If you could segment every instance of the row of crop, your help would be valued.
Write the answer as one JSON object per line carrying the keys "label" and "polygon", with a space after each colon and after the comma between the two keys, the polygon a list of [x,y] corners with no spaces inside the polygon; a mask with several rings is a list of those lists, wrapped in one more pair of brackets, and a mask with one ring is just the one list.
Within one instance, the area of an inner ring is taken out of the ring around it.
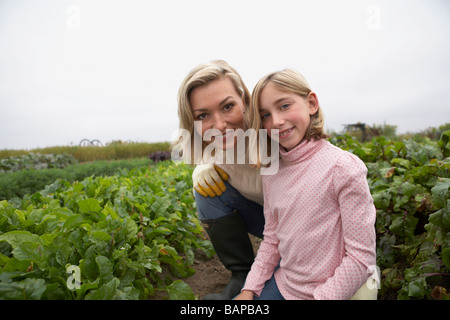
{"label": "row of crop", "polygon": [[[210,243],[201,236],[201,227],[195,215],[195,202],[192,195],[191,167],[163,162],[150,168],[134,169],[128,173],[124,173],[109,177],[90,177],[72,184],[64,180],[59,180],[39,192],[26,196],[18,203],[0,201],[0,299],[147,299],[161,292],[166,292],[170,298],[193,299],[193,294],[189,287],[180,280],[173,281],[171,274],[177,277],[187,277],[195,272],[192,268],[195,250],[200,248],[210,257],[214,252]],[[163,269],[169,269],[171,273],[165,276],[161,273]]]}
{"label": "row of crop", "polygon": [[0,150],[0,159],[8,158],[16,156],[26,155],[30,153],[51,154],[67,154],[71,155],[80,162],[84,162],[102,160],[116,160],[146,157],[154,152],[163,151],[168,151],[170,147],[170,142],[164,142],[147,143],[141,142],[127,142],[115,141],[104,146],[59,146],[33,149],[29,151],[27,150]]}
{"label": "row of crop", "polygon": [[36,170],[37,169],[25,169],[6,174],[7,173],[0,173],[0,200],[8,200],[15,197],[20,198],[27,194],[31,194],[42,189],[47,185],[52,183],[57,179],[62,179],[71,182],[83,179],[90,176],[100,176],[104,175],[109,176],[113,175],[122,171],[150,165],[154,162],[146,157],[140,159],[109,161],[98,161],[86,163],[68,165],[66,168],[56,168]]}
{"label": "row of crop", "polygon": [[377,237],[377,263],[381,272],[381,287],[379,293],[380,299],[450,299],[450,157],[450,131],[446,131],[438,142],[429,141],[420,144],[411,140],[403,141],[392,141],[382,137],[378,137],[367,143],[362,144],[349,136],[334,137],[331,142],[359,156],[365,163],[368,169],[368,181],[377,211],[376,227]]}
{"label": "row of crop", "polygon": [[66,154],[51,154],[29,153],[29,154],[18,156],[13,156],[8,158],[0,159],[0,173],[8,173],[26,169],[35,169],[37,170],[51,168],[64,168],[71,164],[75,164],[79,162],[72,155]]}

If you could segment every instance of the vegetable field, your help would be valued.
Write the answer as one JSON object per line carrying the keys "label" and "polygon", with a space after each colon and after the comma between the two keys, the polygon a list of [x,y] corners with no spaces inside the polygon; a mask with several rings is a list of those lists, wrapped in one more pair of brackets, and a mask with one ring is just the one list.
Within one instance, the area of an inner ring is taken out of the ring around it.
{"label": "vegetable field", "polygon": [[71,155],[65,154],[38,154],[30,153],[26,155],[17,156],[13,156],[5,159],[0,159],[0,173],[20,171],[20,170],[29,169],[33,168],[38,170],[48,168],[63,168],[71,164],[79,162]]}
{"label": "vegetable field", "polygon": [[[214,253],[211,243],[203,238],[192,192],[191,167],[172,163],[168,160],[132,169],[117,170],[113,175],[92,175],[73,182],[60,178],[43,189],[20,197],[0,201],[0,299],[72,299],[76,300],[103,299],[150,299],[162,296],[171,299],[196,299],[191,289],[182,279],[194,275],[193,262],[196,250],[201,250],[210,258]],[[380,269],[381,286],[378,299],[449,299],[450,277],[450,131],[445,131],[439,141],[426,140],[420,143],[413,140],[392,141],[384,137],[378,137],[364,144],[349,136],[330,137],[332,143],[359,156],[368,168],[368,181],[377,211],[376,229],[377,233],[377,264]],[[8,161],[11,171],[20,170]]]}
{"label": "vegetable field", "polygon": [[378,137],[363,145],[349,136],[332,138],[331,142],[359,156],[365,163],[368,168],[368,181],[377,211],[376,227],[377,235],[377,263],[381,272],[381,287],[379,293],[380,299],[450,299],[450,218],[450,131],[445,131],[438,142],[429,140],[423,143],[418,143],[412,140],[402,141],[391,141],[383,137]]}
{"label": "vegetable field", "polygon": [[[147,168],[135,169],[108,177],[90,177],[71,184],[64,180],[58,180],[41,191],[26,196],[18,203],[0,201],[0,299],[148,299],[162,291],[171,299],[194,299],[189,287],[181,280],[172,280],[173,276],[182,278],[193,274],[192,264],[196,248],[204,251],[208,256],[212,256],[213,250],[210,242],[203,239],[200,226],[196,216],[195,204],[192,194],[191,169],[186,166],[162,162]],[[170,270],[163,278],[163,268]]]}

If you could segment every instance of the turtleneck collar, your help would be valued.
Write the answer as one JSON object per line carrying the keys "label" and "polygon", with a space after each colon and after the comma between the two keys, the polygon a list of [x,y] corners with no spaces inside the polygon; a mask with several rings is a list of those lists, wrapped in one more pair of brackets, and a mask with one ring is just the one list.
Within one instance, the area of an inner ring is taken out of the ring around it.
{"label": "turtleneck collar", "polygon": [[288,163],[297,163],[303,161],[312,155],[326,144],[328,142],[324,139],[317,140],[303,141],[290,151],[286,151],[286,149],[280,146],[280,153],[282,160]]}

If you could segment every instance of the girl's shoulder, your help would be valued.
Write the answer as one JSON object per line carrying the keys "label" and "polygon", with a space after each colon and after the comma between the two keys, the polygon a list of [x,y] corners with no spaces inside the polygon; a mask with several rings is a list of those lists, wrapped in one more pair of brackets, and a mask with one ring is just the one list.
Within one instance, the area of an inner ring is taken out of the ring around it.
{"label": "girl's shoulder", "polygon": [[348,151],[342,149],[336,146],[335,146],[328,142],[327,147],[328,151],[334,155],[335,161],[334,166],[334,170],[335,174],[340,175],[355,175],[361,174],[365,175],[367,172],[367,168],[364,162],[356,155]]}
{"label": "girl's shoulder", "polygon": [[347,159],[352,159],[355,161],[362,161],[359,157],[352,153],[346,150],[344,150],[332,144],[328,141],[326,141],[325,148],[322,149],[326,150],[326,151],[336,155],[337,157]]}
{"label": "girl's shoulder", "polygon": [[316,153],[316,157],[323,158],[324,158],[331,162],[338,161],[340,158],[348,156],[349,152],[342,149],[332,144],[328,141],[327,140],[323,140],[320,149]]}
{"label": "girl's shoulder", "polygon": [[321,151],[324,157],[331,163],[335,166],[342,169],[359,168],[363,169],[367,169],[365,164],[359,157],[352,153],[348,151],[342,149],[334,145],[327,141]]}

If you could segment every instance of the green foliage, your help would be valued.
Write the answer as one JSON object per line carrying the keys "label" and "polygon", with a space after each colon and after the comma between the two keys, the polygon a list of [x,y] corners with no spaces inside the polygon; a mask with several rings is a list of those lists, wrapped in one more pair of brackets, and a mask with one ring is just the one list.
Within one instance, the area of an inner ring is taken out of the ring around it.
{"label": "green foliage", "polygon": [[31,194],[43,189],[47,185],[52,183],[57,179],[62,179],[71,182],[83,179],[90,176],[110,176],[125,170],[130,170],[134,168],[147,166],[153,163],[150,159],[144,158],[143,159],[108,161],[99,161],[88,163],[76,164],[70,165],[62,169],[57,168],[36,170],[37,169],[25,169],[6,174],[0,172],[0,200],[8,200],[16,197],[21,198],[27,194]]}
{"label": "green foliage", "polygon": [[[14,203],[5,200],[0,202],[0,299],[74,299],[79,300],[118,299],[148,299],[160,291],[166,292],[171,299],[194,299],[191,289],[182,281],[172,279],[187,277],[195,272],[192,267],[195,249],[202,249],[210,258],[214,252],[210,243],[202,237],[201,228],[195,214],[195,203],[192,192],[191,168],[183,165],[176,165],[166,161],[150,167],[121,172],[109,177],[91,177],[72,183],[60,179],[45,188]],[[78,286],[69,286],[70,266],[78,268],[80,275]]]}
{"label": "green foliage", "polygon": [[381,299],[449,299],[448,291],[450,284],[450,176],[449,142],[450,130],[441,135],[441,140],[418,143],[412,140],[400,141],[392,141],[384,137],[378,137],[364,144],[349,136],[334,137],[330,139],[332,143],[357,155],[364,161],[368,169],[368,182],[377,212],[376,228],[377,236],[377,262],[382,274],[380,295]]}
{"label": "green foliage", "polygon": [[442,152],[445,157],[450,157],[450,143],[449,145],[450,137],[450,130],[448,130],[442,133],[440,141],[439,140],[438,145]]}

